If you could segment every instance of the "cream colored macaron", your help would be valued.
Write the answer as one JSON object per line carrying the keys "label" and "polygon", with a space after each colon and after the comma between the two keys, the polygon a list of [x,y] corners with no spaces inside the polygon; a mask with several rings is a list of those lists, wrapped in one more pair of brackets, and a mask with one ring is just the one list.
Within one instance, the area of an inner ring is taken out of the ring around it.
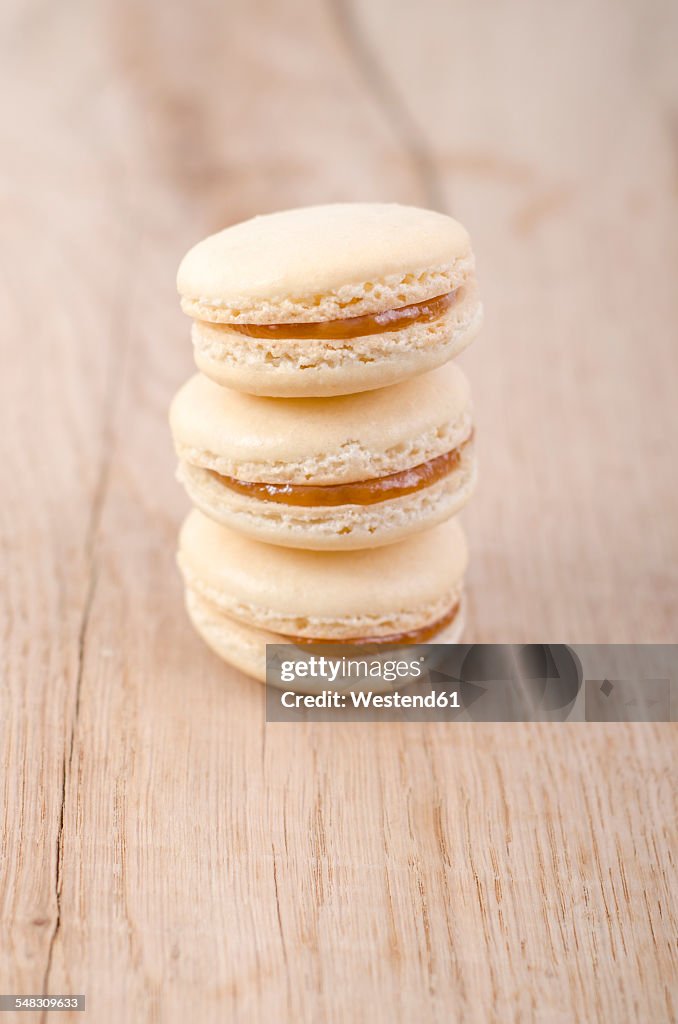
{"label": "cream colored macaron", "polygon": [[324,399],[275,399],[252,396],[218,386],[203,375],[195,375],[177,393],[170,409],[170,423],[179,460],[178,476],[195,505],[212,518],[258,540],[286,546],[320,550],[354,549],[388,544],[451,517],[467,502],[475,485],[476,473],[469,385],[461,370],[451,363],[405,382],[377,391]]}
{"label": "cream colored macaron", "polygon": [[467,562],[467,549],[463,531],[454,519],[386,548],[347,552],[316,552],[285,549],[250,540],[193,510],[185,521],[180,534],[178,561],[186,586],[187,609],[197,631],[218,655],[255,678],[265,680],[265,644],[308,642],[402,644],[459,641],[462,629],[462,584]]}
{"label": "cream colored macaron", "polygon": [[183,310],[194,318],[193,339],[197,367],[220,384],[251,394],[278,397],[331,396],[384,387],[435,367],[457,355],[477,335],[482,319],[469,236],[456,220],[434,211],[392,204],[344,203],[295,209],[253,218],[210,236],[190,250],[179,267],[177,282]]}

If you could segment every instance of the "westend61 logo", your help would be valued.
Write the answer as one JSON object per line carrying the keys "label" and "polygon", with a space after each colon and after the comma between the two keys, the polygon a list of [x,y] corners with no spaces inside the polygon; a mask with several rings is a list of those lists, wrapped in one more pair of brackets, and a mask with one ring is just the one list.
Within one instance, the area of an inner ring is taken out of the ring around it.
{"label": "westend61 logo", "polygon": [[[313,689],[314,693],[284,690],[279,694],[282,708],[334,709],[355,708],[373,709],[410,708],[435,709],[460,708],[458,691],[436,691],[430,688],[419,693],[403,692],[388,685],[421,680],[424,673],[425,656],[421,656],[414,660],[403,660],[351,657],[330,658],[323,656],[308,655],[295,660],[285,660],[280,663],[279,681],[286,684],[303,682],[303,690]],[[327,684],[341,687],[337,689],[327,688]]]}
{"label": "westend61 logo", "polygon": [[329,645],[268,645],[267,650],[267,720],[370,721],[385,720],[507,722],[526,721],[672,721],[672,708],[678,707],[678,694],[672,694],[673,680],[678,678],[677,645],[409,645],[385,647]]}

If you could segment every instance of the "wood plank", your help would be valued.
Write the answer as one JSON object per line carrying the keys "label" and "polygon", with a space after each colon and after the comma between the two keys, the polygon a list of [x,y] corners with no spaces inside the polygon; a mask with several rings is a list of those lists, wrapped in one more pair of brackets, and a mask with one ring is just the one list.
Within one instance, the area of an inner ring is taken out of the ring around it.
{"label": "wood plank", "polygon": [[537,2],[443,5],[257,3],[201,1],[185,6],[80,1],[62,10],[36,2],[8,8],[0,102],[8,143],[3,234],[10,256],[3,268],[3,457],[10,486],[3,508],[3,634],[7,639],[0,754],[3,769],[0,892],[0,990],[86,992],[92,1020],[299,1021],[671,1020],[675,911],[671,904],[674,730],[669,726],[265,726],[261,690],[205,652],[183,616],[172,551],[185,500],[175,483],[165,407],[191,366],[187,324],[178,310],[172,277],[183,249],[212,228],[267,209],[323,200],[384,198],[444,206],[469,225],[476,243],[488,317],[485,334],[463,361],[474,383],[483,466],[482,487],[465,517],[472,539],[470,640],[670,641],[675,638],[676,586],[674,349],[667,325],[675,321],[673,167],[667,124],[676,77],[669,44],[676,15],[662,0],[640,7],[595,0],[556,11]]}

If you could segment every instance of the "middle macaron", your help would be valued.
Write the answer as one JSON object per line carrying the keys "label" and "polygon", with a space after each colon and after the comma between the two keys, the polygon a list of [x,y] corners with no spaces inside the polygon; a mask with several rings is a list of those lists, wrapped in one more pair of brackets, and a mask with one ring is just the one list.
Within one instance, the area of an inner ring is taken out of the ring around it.
{"label": "middle macaron", "polygon": [[415,378],[377,391],[320,399],[275,399],[249,395],[224,388],[201,375],[194,376],[177,393],[170,409],[170,424],[179,461],[178,476],[195,505],[213,519],[258,540],[283,546],[320,550],[360,549],[388,544],[456,515],[469,498],[477,481],[470,394],[467,378],[453,362]]}

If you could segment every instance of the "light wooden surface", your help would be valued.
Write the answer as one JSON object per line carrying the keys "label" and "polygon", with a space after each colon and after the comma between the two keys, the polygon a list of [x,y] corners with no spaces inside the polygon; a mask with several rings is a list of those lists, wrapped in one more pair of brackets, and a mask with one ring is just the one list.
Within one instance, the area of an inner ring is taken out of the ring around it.
{"label": "light wooden surface", "polygon": [[263,725],[263,690],[221,665],[194,636],[185,618],[172,549],[186,502],[177,485],[165,414],[170,396],[192,367],[187,323],[178,310],[172,277],[182,252],[206,232],[256,212],[323,200],[383,198],[439,206],[463,219],[474,237],[487,313],[486,332],[463,361],[475,387],[483,482],[466,517],[473,549],[468,640],[672,641],[676,638],[676,434],[675,7],[662,0],[423,2],[108,2],[14,0],[3,7],[2,76],[2,500],[0,991],[85,992],[95,1022],[573,1022],[668,1022],[676,1019],[672,726]]}

